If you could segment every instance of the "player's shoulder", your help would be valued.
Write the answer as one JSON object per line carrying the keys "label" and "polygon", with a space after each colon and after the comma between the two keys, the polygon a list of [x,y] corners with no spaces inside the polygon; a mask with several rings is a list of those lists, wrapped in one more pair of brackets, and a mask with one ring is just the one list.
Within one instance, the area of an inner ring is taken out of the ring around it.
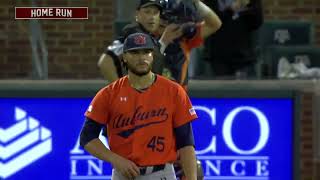
{"label": "player's shoulder", "polygon": [[106,93],[112,96],[114,93],[118,93],[120,90],[124,88],[127,80],[127,76],[125,76],[107,85],[100,90],[100,92]]}
{"label": "player's shoulder", "polygon": [[165,87],[167,89],[172,91],[173,92],[177,92],[183,90],[181,91],[185,91],[182,86],[178,83],[163,76],[159,75],[157,75],[157,81],[159,81],[159,86],[161,87]]}
{"label": "player's shoulder", "polygon": [[125,83],[127,80],[127,76],[124,76],[120,78],[113,82],[109,84],[104,88],[107,88],[109,90],[116,90],[122,88],[125,84]]}

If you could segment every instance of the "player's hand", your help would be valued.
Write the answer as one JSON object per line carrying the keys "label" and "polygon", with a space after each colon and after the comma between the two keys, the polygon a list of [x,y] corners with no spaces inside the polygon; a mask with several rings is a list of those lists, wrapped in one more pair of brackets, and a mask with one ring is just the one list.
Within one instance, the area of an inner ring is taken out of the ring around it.
{"label": "player's hand", "polygon": [[170,44],[171,43],[176,39],[182,36],[183,34],[183,32],[181,28],[178,24],[169,24],[165,29],[160,39],[160,41],[164,43],[166,45]]}
{"label": "player's hand", "polygon": [[137,176],[139,176],[140,172],[140,171],[136,164],[133,162],[118,155],[115,155],[113,158],[112,162],[111,162],[114,168],[123,175],[129,179],[133,179]]}

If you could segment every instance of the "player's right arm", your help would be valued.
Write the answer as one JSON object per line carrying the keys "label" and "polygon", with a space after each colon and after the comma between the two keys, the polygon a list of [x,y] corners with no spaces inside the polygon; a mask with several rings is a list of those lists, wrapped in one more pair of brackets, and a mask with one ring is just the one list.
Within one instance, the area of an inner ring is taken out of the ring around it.
{"label": "player's right arm", "polygon": [[109,92],[107,88],[103,88],[105,89],[100,90],[94,98],[85,114],[86,118],[85,122],[82,128],[80,135],[80,145],[87,151],[94,156],[98,158],[107,162],[111,163],[114,168],[119,172],[125,176],[129,178],[135,177],[139,174],[139,170],[137,166],[132,162],[118,155],[110,150],[106,147],[104,145],[99,138],[99,135],[103,126],[105,126],[108,122],[109,116],[109,112],[111,97],[112,96]]}
{"label": "player's right arm", "polygon": [[80,143],[84,148],[84,149],[92,155],[106,162],[108,162],[112,164],[112,165],[115,169],[126,177],[130,178],[130,179],[135,177],[139,175],[139,170],[137,166],[131,161],[120,156],[115,153],[114,153],[105,146],[99,138],[99,135],[103,125],[100,124],[88,118],[86,118],[85,124],[81,132],[80,139]]}

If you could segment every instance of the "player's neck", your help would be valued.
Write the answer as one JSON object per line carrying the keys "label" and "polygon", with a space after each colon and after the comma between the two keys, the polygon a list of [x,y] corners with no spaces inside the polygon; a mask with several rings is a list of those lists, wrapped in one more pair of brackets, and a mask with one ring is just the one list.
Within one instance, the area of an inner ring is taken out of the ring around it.
{"label": "player's neck", "polygon": [[155,74],[150,71],[148,74],[142,76],[138,76],[133,73],[129,71],[128,73],[128,77],[130,85],[134,88],[139,90],[148,88],[150,86],[153,84],[155,78]]}

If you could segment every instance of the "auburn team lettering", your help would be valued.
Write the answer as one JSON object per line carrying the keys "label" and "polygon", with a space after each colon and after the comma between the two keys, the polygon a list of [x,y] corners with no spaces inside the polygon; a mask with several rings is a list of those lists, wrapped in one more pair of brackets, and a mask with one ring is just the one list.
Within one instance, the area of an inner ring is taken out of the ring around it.
{"label": "auburn team lettering", "polygon": [[134,125],[136,121],[142,121],[147,120],[151,118],[157,117],[161,118],[158,120],[164,121],[168,119],[168,113],[166,108],[162,107],[158,108],[159,109],[145,110],[144,111],[143,106],[138,106],[135,110],[131,117],[126,116],[126,114],[120,114],[115,117],[113,123],[113,128],[121,128],[130,125]]}

